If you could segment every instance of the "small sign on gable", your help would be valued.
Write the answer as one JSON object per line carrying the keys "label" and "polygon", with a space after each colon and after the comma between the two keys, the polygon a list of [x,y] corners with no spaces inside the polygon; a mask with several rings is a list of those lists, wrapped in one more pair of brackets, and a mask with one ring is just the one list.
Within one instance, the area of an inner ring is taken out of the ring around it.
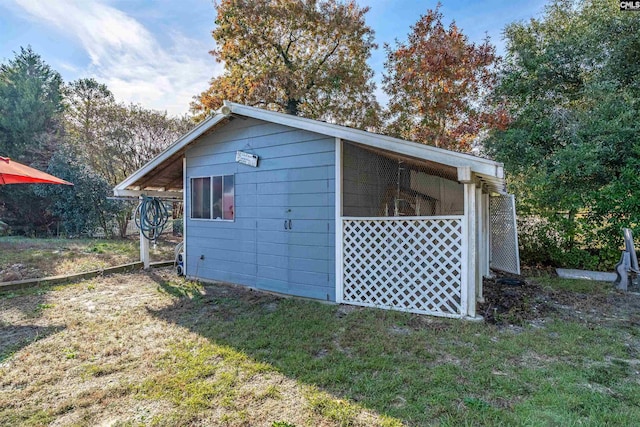
{"label": "small sign on gable", "polygon": [[258,156],[253,154],[240,151],[236,151],[236,162],[250,166],[255,167],[257,167],[258,161]]}

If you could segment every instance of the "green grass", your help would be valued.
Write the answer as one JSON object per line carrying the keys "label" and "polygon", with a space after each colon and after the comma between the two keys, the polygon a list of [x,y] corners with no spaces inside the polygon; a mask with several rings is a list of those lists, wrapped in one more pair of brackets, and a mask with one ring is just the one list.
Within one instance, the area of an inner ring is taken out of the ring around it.
{"label": "green grass", "polygon": [[[270,373],[278,372],[273,365],[257,361],[249,357],[243,352],[227,346],[185,340],[172,347],[158,363],[163,373],[143,382],[135,388],[136,397],[143,399],[171,401],[176,409],[170,414],[165,414],[171,420],[170,424],[188,424],[196,421],[202,412],[222,407],[227,412],[222,421],[232,424],[241,424],[248,414],[236,404],[251,398],[257,401],[268,399],[282,400],[287,398],[276,385],[267,386],[261,393],[242,391],[242,385],[259,375],[268,378]],[[337,399],[326,392],[311,386],[307,386],[304,393],[311,409],[320,416],[344,426],[355,425],[363,407],[349,400]],[[383,417],[383,425],[389,427],[402,425],[399,421],[388,417]],[[273,425],[289,425],[284,421],[274,421]],[[94,375],[95,367],[91,367],[88,372]]]}
{"label": "green grass", "polygon": [[176,345],[160,360],[158,365],[163,371],[162,375],[147,380],[138,386],[137,392],[140,397],[154,400],[163,399],[171,401],[177,408],[176,412],[172,415],[182,423],[190,421],[202,411],[220,406],[232,411],[236,409],[234,403],[237,397],[237,385],[247,377],[272,370],[271,366],[251,360],[245,355],[233,349],[221,346],[209,345],[187,341],[183,341]]}
{"label": "green grass", "polygon": [[[217,345],[225,346],[301,382],[343,399],[337,400],[311,394],[309,400],[318,412],[342,425],[348,425],[356,411],[351,405],[355,402],[359,405],[409,425],[524,425],[635,425],[640,417],[640,388],[637,378],[637,365],[632,367],[630,360],[637,359],[638,333],[633,336],[636,347],[629,346],[629,331],[579,322],[551,319],[542,327],[525,327],[515,332],[481,323],[472,323],[455,320],[425,320],[420,316],[390,311],[357,309],[342,315],[336,306],[292,299],[276,300],[276,310],[265,310],[265,304],[240,298],[230,299],[214,293],[194,302],[176,320]],[[195,323],[193,318],[206,315],[208,321]],[[191,378],[184,383],[199,383]]]}
{"label": "green grass", "polygon": [[557,277],[543,276],[535,278],[535,281],[541,285],[549,287],[549,288],[573,292],[589,294],[605,294],[609,292],[613,289],[614,285],[609,282],[605,282],[582,279],[565,279]]}
{"label": "green grass", "polygon": [[31,287],[23,289],[19,289],[6,291],[0,291],[0,300],[5,299],[11,299],[19,297],[28,296],[40,296],[47,295],[45,294],[54,287],[50,285],[39,286]]}
{"label": "green grass", "polygon": [[16,411],[9,409],[0,409],[0,420],[8,426],[22,426],[27,427],[34,426],[42,426],[50,424],[55,420],[55,416],[49,412],[41,410],[35,411]]}

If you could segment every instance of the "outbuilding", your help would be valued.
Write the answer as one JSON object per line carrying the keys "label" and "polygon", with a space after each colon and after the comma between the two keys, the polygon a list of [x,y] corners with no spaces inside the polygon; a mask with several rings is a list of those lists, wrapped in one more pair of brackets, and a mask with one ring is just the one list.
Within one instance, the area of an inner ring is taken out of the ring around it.
{"label": "outbuilding", "polygon": [[476,317],[476,302],[482,299],[482,277],[489,274],[491,267],[519,273],[514,198],[506,193],[503,165],[487,159],[324,122],[279,113],[226,101],[223,107],[113,189],[116,197],[150,196],[184,201],[184,273],[192,279],[226,282],[279,293],[350,304],[391,309],[449,317]]}

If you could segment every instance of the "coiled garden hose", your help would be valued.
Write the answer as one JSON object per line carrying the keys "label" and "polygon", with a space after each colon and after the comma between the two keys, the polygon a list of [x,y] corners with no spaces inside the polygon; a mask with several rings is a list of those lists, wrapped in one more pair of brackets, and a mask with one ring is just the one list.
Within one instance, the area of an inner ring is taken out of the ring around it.
{"label": "coiled garden hose", "polygon": [[169,217],[168,210],[163,202],[159,198],[143,196],[141,201],[136,210],[134,218],[136,226],[140,229],[144,237],[155,243],[167,224]]}

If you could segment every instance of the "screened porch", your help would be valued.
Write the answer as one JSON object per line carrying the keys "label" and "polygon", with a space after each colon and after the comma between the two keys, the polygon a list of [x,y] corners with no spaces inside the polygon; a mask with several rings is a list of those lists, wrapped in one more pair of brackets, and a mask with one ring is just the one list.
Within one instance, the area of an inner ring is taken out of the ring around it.
{"label": "screened porch", "polygon": [[[482,297],[482,276],[489,274],[491,243],[490,232],[489,191],[469,170],[411,157],[345,141],[340,146],[340,164],[341,213],[337,216],[340,248],[341,278],[337,285],[337,294],[342,303],[391,309],[447,317],[476,317],[475,302]],[[494,229],[505,230],[504,215],[493,215],[498,219]]]}

